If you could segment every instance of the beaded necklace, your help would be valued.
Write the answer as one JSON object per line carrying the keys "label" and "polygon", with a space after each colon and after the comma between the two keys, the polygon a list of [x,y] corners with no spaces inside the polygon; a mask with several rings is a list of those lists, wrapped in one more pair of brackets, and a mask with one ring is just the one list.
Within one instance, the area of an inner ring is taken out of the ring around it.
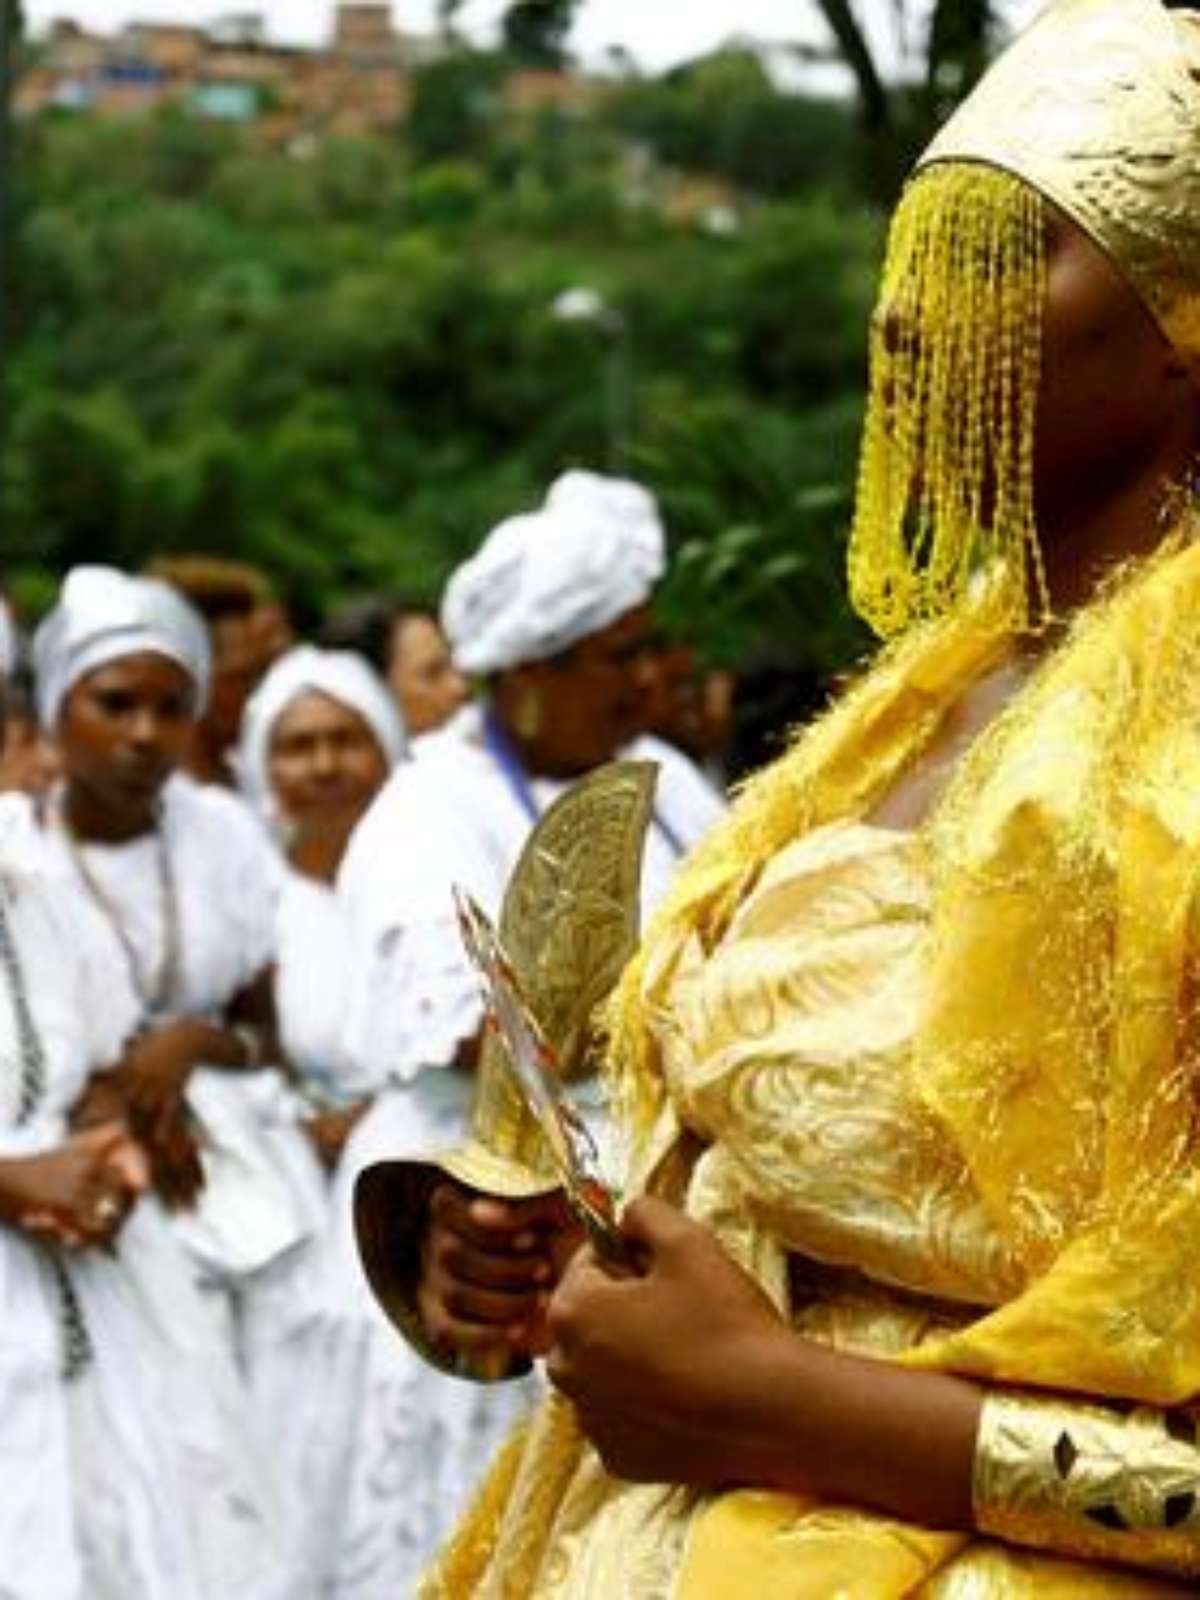
{"label": "beaded necklace", "polygon": [[177,989],[180,967],[181,937],[178,895],[172,860],[160,817],[154,832],[155,859],[163,932],[163,946],[157,970],[151,974],[144,971],[135,946],[124,923],[120,910],[97,877],[87,859],[82,842],[71,828],[60,804],[57,815],[73,865],[85,890],[104,918],[122,951],[133,987],[147,1016],[164,1013]]}
{"label": "beaded necklace", "polygon": [[20,1127],[27,1122],[41,1099],[46,1087],[47,1073],[45,1050],[32,1013],[24,972],[9,918],[8,901],[10,891],[5,887],[0,890],[0,962],[15,1024],[20,1063],[20,1083],[15,1123]]}

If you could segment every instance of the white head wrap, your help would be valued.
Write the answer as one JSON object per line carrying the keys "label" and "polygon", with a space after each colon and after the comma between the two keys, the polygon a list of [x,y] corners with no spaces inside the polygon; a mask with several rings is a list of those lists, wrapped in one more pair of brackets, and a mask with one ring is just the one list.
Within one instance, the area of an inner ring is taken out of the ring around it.
{"label": "white head wrap", "polygon": [[69,573],[62,586],[57,605],[38,628],[33,645],[38,710],[44,727],[51,731],[57,724],[64,699],[78,681],[98,668],[135,654],[152,653],[167,657],[185,670],[196,687],[196,712],[202,712],[208,697],[210,658],[207,630],[201,618],[175,590],[159,580],[131,576],[110,567],[80,566]]}
{"label": "white head wrap", "polygon": [[458,667],[466,673],[487,674],[558,655],[647,601],[665,568],[665,536],[653,495],[637,483],[573,470],[555,481],[541,511],[507,519],[491,532],[478,552],[452,575],[443,598],[442,621]]}
{"label": "white head wrap", "polygon": [[247,703],[243,714],[236,766],[239,783],[248,800],[268,819],[274,814],[269,781],[270,738],[277,721],[296,700],[311,692],[318,692],[356,712],[371,729],[389,766],[399,763],[408,745],[401,715],[382,680],[360,656],[348,651],[324,651],[305,645],[293,649],[271,668]]}
{"label": "white head wrap", "polygon": [[586,514],[602,514],[631,529],[641,525],[653,530],[661,547],[663,540],[662,524],[656,498],[645,486],[633,480],[608,476],[581,469],[572,469],[560,475],[547,492],[544,503],[550,510],[581,511]]}

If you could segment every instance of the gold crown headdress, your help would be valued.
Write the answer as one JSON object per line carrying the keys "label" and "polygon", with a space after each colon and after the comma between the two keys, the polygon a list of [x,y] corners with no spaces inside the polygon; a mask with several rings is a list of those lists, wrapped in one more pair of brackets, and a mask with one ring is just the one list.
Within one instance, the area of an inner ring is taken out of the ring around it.
{"label": "gold crown headdress", "polygon": [[1149,0],[1057,0],[998,61],[930,145],[895,214],[872,342],[872,376],[850,553],[850,586],[859,610],[883,635],[897,634],[911,621],[945,612],[976,578],[1014,625],[1026,624],[1030,575],[1045,610],[1033,506],[1033,453],[1045,278],[1041,200],[1045,196],[1085,230],[1123,273],[1177,350],[1200,363],[1200,19]]}
{"label": "gold crown headdress", "polygon": [[1200,360],[1200,16],[1188,10],[1168,10],[1157,0],[1057,0],[1013,43],[934,139],[917,168],[948,160],[981,162],[1021,177],[1066,213],[1095,240],[1132,285],[1176,349]]}

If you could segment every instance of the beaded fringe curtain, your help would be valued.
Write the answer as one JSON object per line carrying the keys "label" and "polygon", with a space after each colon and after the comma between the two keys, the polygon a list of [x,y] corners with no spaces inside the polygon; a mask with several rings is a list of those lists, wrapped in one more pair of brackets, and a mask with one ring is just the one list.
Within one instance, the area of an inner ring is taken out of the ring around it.
{"label": "beaded fringe curtain", "polygon": [[986,572],[1006,618],[1021,626],[1029,619],[1031,586],[1035,612],[1047,606],[1035,531],[1032,478],[1045,274],[1042,201],[1027,183],[979,164],[947,162],[929,168],[910,183],[893,219],[879,305],[872,326],[870,383],[849,559],[850,589],[856,609],[881,636],[894,637],[913,621],[943,614],[963,598],[974,575]]}

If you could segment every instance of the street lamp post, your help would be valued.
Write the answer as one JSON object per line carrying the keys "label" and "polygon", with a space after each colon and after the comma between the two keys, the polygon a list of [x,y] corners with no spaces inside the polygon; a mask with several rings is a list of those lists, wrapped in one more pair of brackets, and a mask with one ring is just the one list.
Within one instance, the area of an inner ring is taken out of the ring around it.
{"label": "street lamp post", "polygon": [[632,425],[632,358],[629,324],[624,314],[608,302],[598,290],[584,285],[562,291],[551,304],[552,313],[559,321],[591,325],[605,341],[605,408],[608,466],[610,471],[620,474],[625,468]]}

